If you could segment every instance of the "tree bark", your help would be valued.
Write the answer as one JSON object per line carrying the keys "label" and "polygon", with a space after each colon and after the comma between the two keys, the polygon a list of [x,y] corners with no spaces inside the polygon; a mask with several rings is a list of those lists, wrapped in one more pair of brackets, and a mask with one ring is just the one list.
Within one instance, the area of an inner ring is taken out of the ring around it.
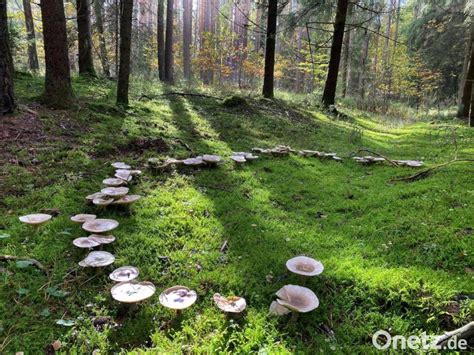
{"label": "tree bark", "polygon": [[104,31],[103,12],[103,8],[104,0],[94,0],[94,10],[96,22],[96,27],[99,40],[99,44],[100,58],[104,75],[108,78],[110,78],[110,68],[107,53]]}
{"label": "tree bark", "polygon": [[37,53],[35,33],[34,23],[32,13],[31,7],[30,0],[23,0],[23,5],[25,20],[25,24],[27,33],[28,45],[28,61],[30,70],[35,71],[39,69],[39,65]]}
{"label": "tree bark", "polygon": [[79,67],[79,74],[87,76],[96,76],[93,60],[92,49],[91,24],[90,23],[90,11],[89,0],[76,0],[77,17],[78,37],[79,61],[78,59]]}
{"label": "tree bark", "polygon": [[165,59],[165,68],[164,72],[165,78],[165,82],[169,84],[174,84],[173,71],[173,32],[174,10],[174,0],[167,0],[166,26]]}
{"label": "tree bark", "polygon": [[129,87],[130,66],[131,48],[132,17],[133,11],[133,0],[122,0],[121,3],[120,34],[120,59],[118,80],[117,93],[117,104],[122,105],[128,105],[129,101],[128,95]]}
{"label": "tree bark", "polygon": [[165,39],[164,30],[165,26],[164,21],[164,0],[158,0],[157,17],[157,40],[158,48],[157,52],[158,57],[159,77],[160,80],[163,81],[165,80]]}
{"label": "tree bark", "polygon": [[0,0],[0,116],[6,113],[12,113],[15,107],[15,103],[13,85],[13,64],[10,47],[7,17],[7,0]]}
{"label": "tree bark", "polygon": [[470,56],[467,73],[464,82],[464,86],[461,99],[461,104],[459,110],[458,117],[462,119],[468,120],[470,116],[470,112],[472,109],[471,105],[472,103],[472,97],[474,77],[474,45],[471,45]]}
{"label": "tree bark", "polygon": [[191,72],[192,74],[191,65],[191,53],[192,31],[192,0],[183,0],[183,68],[184,76],[185,80],[191,80]]}
{"label": "tree bark", "polygon": [[42,16],[46,71],[45,78],[45,88],[43,96],[43,100],[46,104],[57,107],[65,107],[70,103],[73,98],[73,93],[71,83],[69,65],[67,32],[63,1],[53,0],[41,0],[41,10]]}
{"label": "tree bark", "polygon": [[349,0],[338,0],[334,28],[333,38],[330,55],[330,59],[328,69],[328,73],[322,98],[322,102],[325,107],[329,107],[330,105],[334,105],[336,92],[339,67],[341,56],[341,51],[343,42],[345,25]]}
{"label": "tree bark", "polygon": [[278,0],[269,0],[268,5],[268,14],[266,34],[265,62],[264,70],[263,97],[272,99],[274,96],[274,77],[275,55],[276,33],[277,24],[278,6]]}

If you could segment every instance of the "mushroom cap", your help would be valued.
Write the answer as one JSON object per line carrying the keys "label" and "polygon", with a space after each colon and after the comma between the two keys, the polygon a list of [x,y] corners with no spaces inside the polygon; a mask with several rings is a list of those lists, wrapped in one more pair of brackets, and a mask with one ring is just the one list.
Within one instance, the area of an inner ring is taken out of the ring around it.
{"label": "mushroom cap", "polygon": [[112,198],[97,198],[93,200],[92,199],[92,203],[95,205],[100,206],[106,206],[111,204],[115,200]]}
{"label": "mushroom cap", "polygon": [[244,159],[249,160],[254,160],[259,159],[259,156],[255,156],[255,155],[250,154],[244,157],[246,158]]}
{"label": "mushroom cap", "polygon": [[117,187],[126,184],[126,181],[122,179],[118,178],[107,178],[102,181],[103,184],[110,187]]}
{"label": "mushroom cap", "polygon": [[281,305],[276,301],[272,301],[271,305],[269,310],[270,314],[278,316],[285,315],[291,312],[289,309]]}
{"label": "mushroom cap", "polygon": [[297,256],[290,259],[286,262],[286,266],[290,272],[301,275],[308,276],[313,276],[323,273],[324,267],[322,263],[312,258],[305,256]]}
{"label": "mushroom cap", "polygon": [[245,163],[246,161],[246,157],[245,157],[241,155],[233,155],[232,154],[231,159],[237,163]]}
{"label": "mushroom cap", "polygon": [[87,196],[86,197],[87,200],[92,201],[95,199],[101,199],[105,197],[105,196],[106,195],[101,192],[98,192],[91,194]]}
{"label": "mushroom cap", "polygon": [[82,227],[85,230],[92,233],[104,233],[112,230],[118,227],[119,223],[119,222],[116,221],[111,219],[96,219],[94,220],[88,221],[83,224]]}
{"label": "mushroom cap", "polygon": [[183,160],[183,164],[191,166],[198,166],[203,164],[203,160],[202,157],[197,157],[195,158],[190,158]]}
{"label": "mushroom cap", "polygon": [[109,244],[115,241],[115,236],[111,235],[103,235],[97,234],[93,234],[88,237],[88,238],[95,241],[100,244]]}
{"label": "mushroom cap", "polygon": [[106,266],[111,264],[115,261],[115,257],[110,253],[105,251],[92,251],[86,256],[87,257],[78,263],[82,267],[101,267]]}
{"label": "mushroom cap", "polygon": [[100,245],[101,244],[96,241],[87,237],[81,237],[73,240],[73,245],[79,248],[93,248]]}
{"label": "mushroom cap", "polygon": [[319,301],[317,297],[313,291],[308,288],[300,286],[294,285],[285,285],[275,294],[279,297],[277,301],[280,305],[285,307],[293,311],[304,313],[309,312],[315,309],[319,306]]}
{"label": "mushroom cap", "polygon": [[133,170],[130,170],[130,175],[132,175],[133,176],[142,174],[142,171],[137,169]]}
{"label": "mushroom cap", "polygon": [[235,296],[223,297],[218,293],[214,293],[213,299],[217,307],[223,311],[229,313],[240,313],[244,311],[246,307],[246,301],[244,298]]}
{"label": "mushroom cap", "polygon": [[111,166],[117,169],[127,169],[125,170],[131,169],[131,166],[128,165],[123,162],[114,162],[116,163],[112,163]]}
{"label": "mushroom cap", "polygon": [[131,204],[135,202],[136,202],[142,198],[142,196],[138,195],[127,195],[115,201],[114,200],[114,204],[118,204],[125,205]]}
{"label": "mushroom cap", "polygon": [[221,157],[217,155],[203,155],[202,158],[203,161],[207,163],[216,164],[222,161]]}
{"label": "mushroom cap", "polygon": [[117,282],[121,282],[130,281],[137,278],[139,274],[139,272],[138,268],[131,266],[125,266],[115,269],[109,276],[110,279]]}
{"label": "mushroom cap", "polygon": [[78,214],[73,216],[69,219],[73,222],[78,223],[83,223],[89,220],[91,220],[96,219],[96,215],[90,214]]}
{"label": "mushroom cap", "polygon": [[194,304],[197,298],[196,292],[184,286],[176,286],[169,288],[162,292],[159,297],[160,304],[167,308],[181,310],[189,307]]}
{"label": "mushroom cap", "polygon": [[123,303],[136,303],[144,300],[150,297],[155,293],[156,289],[154,285],[150,282],[145,281],[141,282],[125,281],[127,282],[121,282],[112,287],[111,292],[112,297],[116,300]]}
{"label": "mushroom cap", "polygon": [[127,182],[131,181],[132,180],[132,176],[130,172],[130,170],[120,169],[116,170],[114,177],[121,179]]}
{"label": "mushroom cap", "polygon": [[129,192],[129,188],[125,187],[108,187],[103,189],[102,188],[101,192],[108,196],[112,197],[113,198],[119,198],[124,196]]}
{"label": "mushroom cap", "polygon": [[52,218],[52,215],[39,213],[40,214],[32,214],[19,217],[19,220],[24,223],[32,225],[40,225],[48,221]]}

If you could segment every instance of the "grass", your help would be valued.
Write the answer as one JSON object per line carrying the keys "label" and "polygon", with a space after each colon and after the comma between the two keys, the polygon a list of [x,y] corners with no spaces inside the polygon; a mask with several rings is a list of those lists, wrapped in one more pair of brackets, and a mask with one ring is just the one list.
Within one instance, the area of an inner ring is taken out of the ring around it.
{"label": "grass", "polygon": [[[341,163],[291,156],[287,158],[265,158],[240,168],[227,162],[219,168],[196,171],[178,171],[155,175],[145,168],[148,157],[188,157],[184,142],[196,153],[216,153],[226,157],[232,152],[287,143],[297,149],[316,149],[337,152],[345,158],[363,146],[394,158],[423,159],[429,166],[452,158],[456,147],[459,157],[474,155],[472,130],[456,125],[417,123],[391,127],[364,114],[355,113],[352,121],[336,121],[300,102],[248,99],[248,105],[228,109],[213,99],[169,96],[150,101],[134,101],[126,113],[113,106],[113,87],[104,82],[74,81],[79,104],[66,112],[37,108],[36,122],[48,139],[9,145],[6,163],[1,166],[0,232],[10,236],[0,240],[0,253],[36,258],[51,270],[48,278],[33,267],[11,262],[0,264],[0,352],[37,354],[58,338],[65,353],[119,352],[252,353],[372,353],[371,334],[382,328],[393,334],[437,334],[472,320],[474,286],[473,277],[473,207],[472,166],[461,164],[450,166],[414,183],[388,184],[387,180],[394,176],[409,174],[413,171],[384,165],[364,168],[347,158]],[[109,268],[97,274],[76,266],[85,253],[74,248],[70,242],[85,233],[68,219],[75,213],[93,213],[120,221],[116,243],[105,248],[116,255],[115,266],[134,265],[140,269],[140,279],[155,282],[157,294],[139,307],[139,312],[117,324],[123,310],[110,296]],[[271,318],[267,311],[275,292],[284,285],[300,281],[286,272],[285,260],[301,253],[323,261],[325,272],[306,283],[320,298],[320,307],[291,324],[287,318]],[[100,211],[84,203],[84,195],[100,190],[102,179],[113,175],[112,161],[124,161],[144,170],[141,180],[131,190],[146,197],[132,208],[132,214],[113,209]],[[157,293],[175,284],[183,284],[198,291],[198,302],[175,321],[172,313],[159,305]],[[227,321],[210,300],[215,292],[245,296],[249,311],[241,321]],[[18,221],[18,216],[47,208],[58,208],[60,214],[36,233]],[[41,78],[18,78],[17,89],[22,104],[31,106],[41,87]],[[55,324],[58,319],[75,321],[71,328]],[[150,95],[162,92],[161,86],[146,87]],[[94,326],[99,318],[109,320],[104,327]],[[228,252],[219,251],[224,240],[228,240]],[[134,97],[142,91],[135,88]]]}

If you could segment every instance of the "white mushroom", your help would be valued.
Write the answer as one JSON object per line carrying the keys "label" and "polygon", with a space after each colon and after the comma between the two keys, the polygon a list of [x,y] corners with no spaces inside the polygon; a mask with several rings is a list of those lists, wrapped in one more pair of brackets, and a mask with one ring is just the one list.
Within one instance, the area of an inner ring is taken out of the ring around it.
{"label": "white mushroom", "polygon": [[199,156],[195,158],[190,158],[183,160],[183,164],[189,166],[199,166],[204,164],[203,158]]}
{"label": "white mushroom", "polygon": [[92,203],[97,206],[107,206],[114,202],[114,199],[112,198],[97,198],[93,200],[92,199]]}
{"label": "white mushroom", "polygon": [[136,303],[144,300],[149,298],[155,293],[156,289],[154,285],[150,282],[145,281],[139,282],[128,281],[126,282],[121,282],[112,287],[111,292],[112,297],[116,300],[123,303]]}
{"label": "white mushroom", "polygon": [[138,195],[126,195],[119,199],[114,201],[114,204],[127,205],[131,204],[136,202],[142,198],[142,196]]}
{"label": "white mushroom", "polygon": [[102,181],[103,184],[110,187],[117,187],[123,185],[127,183],[125,180],[118,178],[107,178]]}
{"label": "white mushroom", "polygon": [[125,187],[108,187],[103,189],[102,188],[101,192],[108,196],[112,197],[113,198],[119,198],[124,196],[129,192],[129,188]]}
{"label": "white mushroom", "polygon": [[244,156],[240,155],[232,155],[231,158],[233,161],[239,164],[244,163],[246,162],[246,158]]}
{"label": "white mushroom", "polygon": [[132,180],[132,176],[130,172],[130,170],[118,169],[120,170],[116,170],[114,177],[115,175],[115,177],[123,180],[127,182],[129,182]]}
{"label": "white mushroom", "polygon": [[322,273],[324,269],[323,264],[316,260],[309,257],[303,256],[298,256],[288,260],[286,263],[286,266],[290,272],[301,275],[306,276],[314,276]]}
{"label": "white mushroom", "polygon": [[107,232],[112,230],[118,227],[119,223],[117,221],[110,219],[97,219],[85,222],[82,226],[83,229],[89,232],[98,234]]}
{"label": "white mushroom", "polygon": [[96,193],[91,194],[87,196],[86,195],[86,200],[91,201],[91,202],[95,199],[101,199],[105,197],[105,194],[104,194],[100,192],[96,192]]}
{"label": "white mushroom", "polygon": [[189,307],[194,304],[197,298],[196,292],[184,286],[175,286],[170,288],[169,288],[162,292],[159,297],[160,304],[168,308],[177,310],[181,310]]}
{"label": "white mushroom", "polygon": [[220,156],[216,155],[203,155],[202,158],[203,161],[209,164],[215,165],[221,162],[222,160]]}
{"label": "white mushroom", "polygon": [[291,312],[289,309],[281,305],[277,302],[276,301],[272,301],[269,311],[271,315],[282,316],[280,315],[285,315]]}
{"label": "white mushroom", "polygon": [[217,307],[223,311],[227,313],[240,313],[244,311],[246,307],[246,301],[244,298],[235,296],[225,297],[222,296],[218,293],[214,293],[213,299]]}
{"label": "white mushroom", "polygon": [[303,313],[309,312],[315,309],[319,306],[319,301],[317,297],[312,290],[308,288],[300,286],[294,285],[284,285],[276,294],[278,298],[277,301],[280,305],[285,307],[289,309],[294,312]]}
{"label": "white mushroom", "polygon": [[48,214],[43,214],[39,213],[41,214],[32,214],[19,217],[19,220],[24,223],[35,226],[38,226],[45,223],[50,220],[52,216]]}
{"label": "white mushroom", "polygon": [[112,272],[109,276],[110,279],[117,282],[121,282],[130,281],[137,278],[139,274],[139,272],[138,268],[131,266],[124,266],[119,268],[118,268]]}
{"label": "white mushroom", "polygon": [[142,174],[142,171],[140,170],[130,170],[130,175],[131,175],[133,176]]}
{"label": "white mushroom", "polygon": [[81,237],[73,240],[72,244],[79,248],[93,248],[100,245],[101,244],[92,239],[85,237]]}
{"label": "white mushroom", "polygon": [[89,253],[85,259],[79,262],[80,267],[101,267],[106,266],[111,264],[115,261],[115,257],[110,253],[105,251],[94,251],[90,253]]}
{"label": "white mushroom", "polygon": [[96,219],[96,215],[90,214],[78,214],[73,216],[69,219],[73,222],[78,223],[83,223],[89,220],[91,220]]}
{"label": "white mushroom", "polygon": [[109,244],[115,241],[115,236],[111,235],[103,235],[97,234],[93,234],[88,237],[88,238],[100,244]]}
{"label": "white mushroom", "polygon": [[125,170],[131,169],[131,166],[128,165],[123,162],[114,162],[116,163],[112,163],[111,166],[117,169],[127,169]]}

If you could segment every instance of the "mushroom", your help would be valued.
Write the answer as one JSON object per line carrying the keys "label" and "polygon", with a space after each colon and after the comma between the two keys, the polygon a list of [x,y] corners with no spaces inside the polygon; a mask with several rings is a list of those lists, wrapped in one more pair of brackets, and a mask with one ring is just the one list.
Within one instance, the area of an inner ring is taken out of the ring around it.
{"label": "mushroom", "polygon": [[130,175],[134,176],[142,174],[142,172],[143,171],[139,170],[135,169],[137,170],[130,170]]}
{"label": "mushroom", "polygon": [[142,198],[142,196],[138,195],[126,195],[121,198],[113,202],[114,204],[125,205],[129,205],[136,202]]}
{"label": "mushroom", "polygon": [[112,272],[109,276],[110,279],[117,282],[121,282],[130,281],[137,278],[139,274],[139,272],[138,268],[131,266],[124,266],[118,268]]}
{"label": "mushroom", "polygon": [[183,160],[183,164],[189,166],[199,166],[204,164],[203,158],[199,156],[195,158],[190,158]]}
{"label": "mushroom", "polygon": [[73,222],[78,223],[83,223],[89,220],[91,220],[96,219],[96,215],[90,214],[78,214],[73,216],[69,219]]}
{"label": "mushroom", "polygon": [[117,169],[123,169],[127,170],[131,169],[131,166],[128,165],[123,162],[114,162],[116,163],[112,163],[111,166]]}
{"label": "mushroom", "polygon": [[231,159],[238,164],[242,164],[246,162],[246,158],[244,156],[240,155],[233,155],[232,154]]}
{"label": "mushroom", "polygon": [[109,187],[102,189],[101,192],[110,197],[115,199],[120,198],[124,196],[129,192],[129,188],[125,187]]}
{"label": "mushroom", "polygon": [[53,216],[48,214],[43,214],[39,213],[41,214],[32,214],[19,217],[19,220],[24,223],[28,224],[36,228],[50,220]]}
{"label": "mushroom", "polygon": [[132,180],[132,176],[130,172],[130,170],[119,169],[117,169],[114,176],[117,178],[121,179],[127,182],[129,182]]}
{"label": "mushroom", "polygon": [[72,244],[79,248],[86,248],[88,249],[93,248],[100,245],[100,243],[94,240],[87,237],[81,237],[73,240]]}
{"label": "mushroom", "polygon": [[322,273],[324,269],[324,267],[322,263],[312,258],[305,256],[297,256],[290,259],[286,262],[286,266],[289,271],[293,273],[301,276],[304,283],[305,277],[318,275]]}
{"label": "mushroom", "polygon": [[221,157],[217,155],[203,155],[202,158],[203,161],[208,164],[211,165],[215,166],[216,165],[222,161]]}
{"label": "mushroom", "polygon": [[88,237],[88,238],[102,245],[105,244],[109,244],[115,241],[115,236],[111,235],[103,235],[97,234],[93,234]]}
{"label": "mushroom", "polygon": [[110,219],[97,219],[85,222],[82,226],[83,229],[89,232],[99,234],[103,233],[108,232],[118,227],[119,223],[117,221]]}
{"label": "mushroom", "polygon": [[129,311],[131,311],[130,305],[138,303],[151,297],[155,293],[156,289],[154,285],[150,282],[144,281],[140,282],[130,281],[124,281],[126,282],[121,282],[113,286],[111,290],[111,294],[114,299],[119,302],[124,303],[129,305]]}
{"label": "mushroom", "polygon": [[258,159],[259,157],[252,154],[253,153],[243,152],[233,152],[232,156],[240,156],[244,157],[247,161],[254,160]]}
{"label": "mushroom", "polygon": [[109,205],[114,202],[114,199],[112,198],[97,198],[93,200],[92,199],[92,203],[97,206],[102,207],[104,207]]}
{"label": "mushroom", "polygon": [[105,197],[105,196],[106,195],[101,192],[97,192],[92,194],[91,194],[87,196],[86,195],[86,200],[87,200],[91,202],[95,199],[101,199]]}
{"label": "mushroom", "polygon": [[218,293],[214,293],[213,299],[217,307],[223,311],[228,314],[240,314],[245,310],[246,306],[246,301],[244,298],[235,296],[225,297],[222,296]]}
{"label": "mushroom", "polygon": [[103,184],[109,187],[116,187],[121,186],[127,183],[128,182],[124,180],[119,178],[107,178],[102,181]]}
{"label": "mushroom", "polygon": [[272,301],[269,311],[271,315],[282,316],[280,315],[285,315],[291,312],[289,309],[281,305],[276,301]]}
{"label": "mushroom", "polygon": [[115,257],[110,253],[105,251],[94,251],[89,253],[86,257],[86,258],[79,262],[80,267],[100,267],[107,266],[111,264],[115,261]]}
{"label": "mushroom", "polygon": [[[294,285],[284,285],[276,294],[278,298],[276,301],[279,305],[285,307],[293,312],[293,320],[296,320],[297,316],[297,313],[306,313],[311,311],[315,309],[319,306],[319,301],[317,297],[312,290],[308,288],[300,286]],[[283,313],[283,309],[274,305],[270,309],[274,314]]]}
{"label": "mushroom", "polygon": [[182,310],[187,308],[194,304],[197,298],[196,292],[184,286],[175,286],[170,288],[169,288],[162,292],[159,297],[160,304],[167,308],[176,310],[177,316]]}

